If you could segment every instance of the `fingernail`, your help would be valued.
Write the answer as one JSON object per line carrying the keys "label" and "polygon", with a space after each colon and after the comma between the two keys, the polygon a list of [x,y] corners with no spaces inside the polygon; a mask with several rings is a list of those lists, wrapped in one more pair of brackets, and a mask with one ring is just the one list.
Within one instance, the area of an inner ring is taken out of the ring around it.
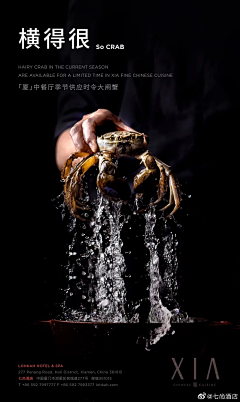
{"label": "fingernail", "polygon": [[93,141],[91,141],[88,143],[93,152],[96,152],[98,148],[97,145],[97,143]]}

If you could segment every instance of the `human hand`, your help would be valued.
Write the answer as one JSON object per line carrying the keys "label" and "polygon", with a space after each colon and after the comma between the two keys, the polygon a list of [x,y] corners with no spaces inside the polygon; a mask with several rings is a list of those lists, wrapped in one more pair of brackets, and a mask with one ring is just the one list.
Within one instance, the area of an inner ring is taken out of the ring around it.
{"label": "human hand", "polygon": [[129,131],[138,132],[126,125],[122,120],[107,109],[99,109],[92,113],[86,115],[70,129],[70,135],[77,151],[89,153],[93,153],[97,152],[98,148],[96,137],[96,127],[102,125],[106,122],[112,122],[115,126],[117,131]]}

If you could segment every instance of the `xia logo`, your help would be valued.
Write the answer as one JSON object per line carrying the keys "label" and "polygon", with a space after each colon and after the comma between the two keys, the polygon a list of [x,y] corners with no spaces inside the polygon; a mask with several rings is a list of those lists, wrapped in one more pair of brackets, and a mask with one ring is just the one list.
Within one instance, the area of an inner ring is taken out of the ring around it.
{"label": "xia logo", "polygon": [[[214,370],[216,379],[219,380],[219,376],[216,363],[215,358],[211,358],[209,364],[207,373],[206,378],[208,381],[210,374],[211,370]],[[177,374],[181,378],[179,379],[184,380],[184,378],[180,368],[184,359],[185,358],[181,358],[179,365],[176,361],[175,358],[172,358],[175,368],[175,370],[171,379],[173,380]],[[197,380],[197,358],[194,358],[193,361],[193,379],[196,380]]]}

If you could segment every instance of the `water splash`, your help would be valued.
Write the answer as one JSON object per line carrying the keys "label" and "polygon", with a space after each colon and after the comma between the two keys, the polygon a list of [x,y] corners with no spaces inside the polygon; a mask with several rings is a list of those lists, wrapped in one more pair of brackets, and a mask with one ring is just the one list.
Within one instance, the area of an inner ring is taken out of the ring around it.
{"label": "water splash", "polygon": [[161,288],[163,287],[163,281],[160,274],[159,269],[159,260],[158,247],[159,241],[156,236],[154,232],[154,228],[156,223],[156,213],[152,207],[145,215],[146,222],[145,229],[145,243],[150,253],[150,257],[149,261],[148,266],[150,281],[149,297],[150,301],[150,310],[148,320],[149,323],[159,323],[162,325],[150,332],[150,344],[154,344],[163,336],[168,332],[171,326],[170,322],[172,315],[170,311],[162,304],[160,297]]}
{"label": "water splash", "polygon": [[[90,225],[86,224],[71,216],[67,226],[72,237],[68,247],[68,262],[64,268],[66,273],[67,285],[64,290],[64,300],[61,304],[62,312],[58,319],[77,321],[133,323],[140,322],[137,310],[142,300],[129,301],[126,286],[127,266],[123,250],[123,241],[121,237],[122,230],[131,218],[128,214],[124,213],[122,202],[111,202],[98,192],[97,199],[93,204],[93,215]],[[187,320],[187,314],[182,312],[176,299],[178,287],[177,274],[178,265],[177,250],[178,243],[176,233],[169,229],[168,223],[163,218],[158,219],[155,209],[151,208],[144,214],[145,222],[144,242],[148,255],[148,260],[145,265],[145,270],[149,280],[147,287],[150,306],[146,323],[154,323],[160,325],[149,331],[149,335],[146,339],[146,350],[158,342],[160,338],[167,334],[170,330],[172,322],[182,322]],[[161,228],[160,233],[155,234],[155,227],[160,224]],[[85,186],[85,202],[90,200]],[[64,220],[68,216],[64,212],[60,212]],[[133,205],[131,212],[136,213]],[[132,308],[126,310],[127,305]]]}
{"label": "water splash", "polygon": [[[124,257],[121,251],[123,243],[120,236],[122,228],[126,220],[121,213],[122,202],[112,203],[106,199],[101,195],[99,195],[95,206],[94,218],[89,226],[78,221],[75,217],[71,217],[71,221],[68,227],[68,231],[74,234],[68,248],[68,262],[65,267],[66,275],[68,278],[68,285],[65,291],[65,299],[61,305],[64,319],[76,321],[115,322],[129,322],[125,313],[126,295],[126,291],[124,279],[124,275],[126,268]],[[79,306],[76,308],[71,307],[71,299],[78,299]],[[87,285],[85,279],[89,279]],[[86,303],[81,302],[86,299]]]}
{"label": "water splash", "polygon": [[[108,200],[100,196],[99,205],[95,214],[92,239],[94,239],[98,247],[98,255],[95,262],[95,273],[96,279],[95,298],[97,307],[96,316],[99,321],[104,322],[128,322],[125,311],[126,295],[126,290],[124,280],[124,275],[126,268],[124,257],[121,252],[121,249],[123,244],[120,235],[124,220],[120,224],[121,214],[121,202],[115,203],[111,205]],[[104,240],[101,231],[102,227],[105,234]],[[104,247],[105,240],[108,240],[108,244]]]}

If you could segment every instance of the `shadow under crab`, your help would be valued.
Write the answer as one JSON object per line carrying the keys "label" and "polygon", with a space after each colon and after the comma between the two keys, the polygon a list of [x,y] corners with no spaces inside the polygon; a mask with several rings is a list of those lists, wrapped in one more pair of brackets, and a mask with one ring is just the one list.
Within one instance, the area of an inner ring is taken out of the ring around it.
{"label": "shadow under crab", "polygon": [[[117,174],[117,167],[113,160],[126,156],[133,157],[139,160],[145,167],[134,177],[133,184],[133,188],[138,197],[142,197],[142,195],[151,189],[157,187],[157,200],[148,204],[145,208],[138,210],[138,212],[143,212],[151,206],[159,203],[163,198],[169,187],[169,203],[160,210],[163,211],[173,205],[175,206],[169,216],[173,215],[180,206],[181,196],[179,187],[169,165],[166,164],[151,154],[147,148],[148,144],[148,137],[142,133],[123,131],[117,131],[104,134],[97,138],[98,152],[91,154],[79,151],[71,154],[65,163],[62,172],[62,178],[64,182],[64,200],[71,214],[82,220],[87,220],[79,214],[79,210],[85,210],[90,208],[82,202],[82,178],[91,166],[98,164],[99,170],[96,183],[99,191],[113,201],[125,201],[129,199],[131,195],[131,190],[126,180]],[[73,161],[78,158],[84,158],[73,168]]]}

